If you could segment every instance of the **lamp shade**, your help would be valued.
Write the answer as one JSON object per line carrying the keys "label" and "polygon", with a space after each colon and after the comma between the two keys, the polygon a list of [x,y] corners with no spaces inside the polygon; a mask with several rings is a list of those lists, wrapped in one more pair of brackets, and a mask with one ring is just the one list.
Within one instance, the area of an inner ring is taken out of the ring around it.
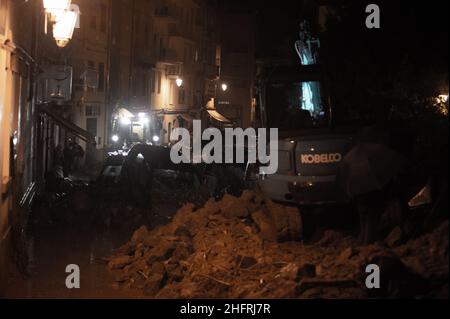
{"label": "lamp shade", "polygon": [[68,9],[71,3],[71,0],[43,0],[43,3],[45,10],[64,10]]}
{"label": "lamp shade", "polygon": [[62,13],[60,18],[53,26],[53,36],[57,43],[58,47],[65,47],[72,38],[74,30],[78,16],[76,12],[66,10]]}
{"label": "lamp shade", "polygon": [[65,10],[68,10],[71,4],[71,0],[43,0],[43,4],[46,12],[50,14],[50,18],[52,22],[56,22],[63,18],[62,17],[62,16]]}

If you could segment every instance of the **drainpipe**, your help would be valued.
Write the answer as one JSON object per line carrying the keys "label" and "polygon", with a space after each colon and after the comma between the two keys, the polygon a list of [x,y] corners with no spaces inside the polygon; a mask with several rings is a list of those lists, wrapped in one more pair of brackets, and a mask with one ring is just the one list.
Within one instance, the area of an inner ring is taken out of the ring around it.
{"label": "drainpipe", "polygon": [[128,94],[128,108],[130,108],[131,99],[131,95],[132,85],[134,73],[134,68],[135,38],[135,16],[136,0],[132,0],[131,24],[131,37],[130,50],[129,69],[129,73]]}
{"label": "drainpipe", "polygon": [[105,97],[105,110],[104,114],[105,118],[104,117],[105,129],[104,134],[105,142],[104,140],[105,146],[109,145],[110,141],[110,133],[112,132],[112,128],[111,117],[112,117],[111,110],[111,82],[110,76],[111,78],[112,42],[112,27],[113,27],[112,23],[113,19],[112,20],[113,10],[113,0],[109,0],[108,3],[109,8],[108,9],[107,46],[106,76]]}

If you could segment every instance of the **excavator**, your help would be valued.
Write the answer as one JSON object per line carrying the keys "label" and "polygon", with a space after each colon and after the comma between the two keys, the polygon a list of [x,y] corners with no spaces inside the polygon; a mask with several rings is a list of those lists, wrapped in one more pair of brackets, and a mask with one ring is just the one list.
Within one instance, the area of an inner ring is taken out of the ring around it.
{"label": "excavator", "polygon": [[337,128],[335,123],[333,106],[331,102],[327,77],[319,61],[318,53],[320,48],[320,40],[311,36],[307,23],[301,23],[300,40],[295,43],[295,48],[300,58],[300,63],[296,65],[272,65],[261,67],[258,78],[258,90],[259,104],[262,126],[269,128],[279,128],[279,168],[276,174],[263,176],[259,180],[259,184],[262,190],[272,199],[279,202],[304,206],[314,206],[348,202],[349,199],[339,186],[337,177],[339,165],[350,148],[354,134],[354,130]]}
{"label": "excavator", "polygon": [[273,201],[299,207],[299,213],[286,227],[297,227],[288,231],[300,238],[291,238],[295,240],[303,238],[308,231],[306,218],[330,206],[350,204],[351,199],[341,186],[339,176],[339,167],[354,143],[355,129],[347,127],[341,128],[336,125],[334,108],[331,102],[329,81],[326,72],[320,62],[320,40],[311,34],[308,22],[300,23],[299,39],[295,44],[295,49],[299,57],[300,61],[294,65],[286,63],[264,64],[259,67],[257,81],[257,93],[261,126],[265,128],[278,128],[279,132],[278,157],[279,169],[275,174],[268,175],[256,173],[252,174],[260,190]]}

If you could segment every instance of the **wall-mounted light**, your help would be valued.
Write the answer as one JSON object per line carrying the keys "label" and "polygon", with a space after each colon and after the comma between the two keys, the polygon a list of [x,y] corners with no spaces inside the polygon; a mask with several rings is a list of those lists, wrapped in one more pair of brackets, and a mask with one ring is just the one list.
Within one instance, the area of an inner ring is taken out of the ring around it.
{"label": "wall-mounted light", "polygon": [[66,10],[61,14],[61,18],[56,22],[54,23],[53,28],[53,36],[56,42],[59,47],[65,47],[72,38],[76,23],[78,18],[78,14],[74,11]]}
{"label": "wall-mounted light", "polygon": [[443,103],[447,103],[447,102],[449,99],[449,95],[447,94],[440,94],[438,98],[439,98],[439,100]]}
{"label": "wall-mounted light", "polygon": [[178,86],[179,88],[182,87],[183,83],[183,80],[181,78],[177,78],[176,81],[177,88]]}
{"label": "wall-mounted light", "polygon": [[228,85],[226,83],[222,83],[221,88],[223,92],[226,92],[228,89]]}

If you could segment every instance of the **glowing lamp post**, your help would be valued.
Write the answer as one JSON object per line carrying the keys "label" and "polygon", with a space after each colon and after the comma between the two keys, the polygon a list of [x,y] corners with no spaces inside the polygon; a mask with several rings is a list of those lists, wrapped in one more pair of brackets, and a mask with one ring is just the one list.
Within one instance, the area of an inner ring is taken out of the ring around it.
{"label": "glowing lamp post", "polygon": [[176,81],[176,83],[177,87],[181,88],[183,84],[183,80],[181,78],[177,78]]}
{"label": "glowing lamp post", "polygon": [[72,38],[76,23],[78,18],[78,14],[74,11],[66,10],[61,15],[60,19],[54,23],[53,28],[53,36],[56,42],[59,47],[65,47]]}
{"label": "glowing lamp post", "polygon": [[225,92],[228,90],[228,85],[225,83],[224,82],[221,86],[222,91]]}

